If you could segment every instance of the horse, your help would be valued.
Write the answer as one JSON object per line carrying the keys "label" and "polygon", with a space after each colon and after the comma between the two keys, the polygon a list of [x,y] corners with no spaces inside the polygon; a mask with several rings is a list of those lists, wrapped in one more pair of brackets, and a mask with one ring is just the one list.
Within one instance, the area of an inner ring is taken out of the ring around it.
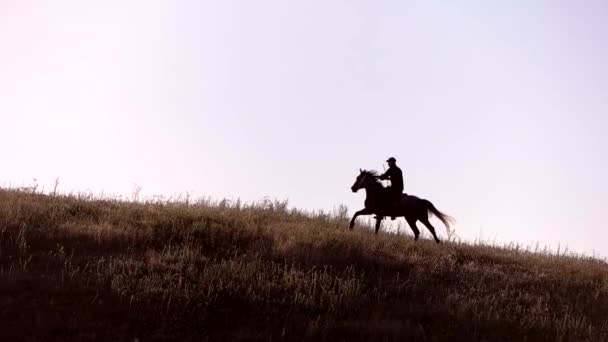
{"label": "horse", "polygon": [[350,222],[349,229],[352,230],[354,226],[356,218],[361,215],[376,215],[375,234],[378,234],[381,222],[384,216],[399,217],[404,217],[414,234],[416,242],[421,234],[416,225],[416,221],[421,221],[431,233],[436,243],[440,243],[434,228],[429,221],[429,213],[436,216],[446,227],[449,231],[450,225],[453,221],[451,217],[437,210],[431,202],[411,195],[403,194],[400,202],[391,205],[387,205],[387,199],[389,198],[388,189],[384,187],[380,181],[377,172],[360,169],[360,173],[355,182],[350,189],[355,193],[362,188],[366,190],[365,208],[356,212]]}

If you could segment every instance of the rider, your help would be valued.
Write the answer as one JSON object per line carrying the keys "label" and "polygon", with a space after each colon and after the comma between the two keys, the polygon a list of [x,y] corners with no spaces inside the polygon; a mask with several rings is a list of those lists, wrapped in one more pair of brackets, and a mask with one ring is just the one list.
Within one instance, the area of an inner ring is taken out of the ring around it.
{"label": "rider", "polygon": [[[387,161],[389,165],[389,169],[385,173],[378,178],[384,180],[389,179],[391,182],[391,186],[387,188],[389,200],[389,204],[393,204],[398,202],[402,197],[403,190],[404,186],[403,178],[401,169],[396,165],[396,160],[394,157],[390,157]],[[394,219],[394,217],[391,218]]]}

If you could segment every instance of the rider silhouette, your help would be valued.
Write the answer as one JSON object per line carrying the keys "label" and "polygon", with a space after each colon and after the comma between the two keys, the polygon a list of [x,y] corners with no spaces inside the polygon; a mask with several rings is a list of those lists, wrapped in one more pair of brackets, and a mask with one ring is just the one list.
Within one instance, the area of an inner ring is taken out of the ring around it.
{"label": "rider silhouette", "polygon": [[[390,157],[387,161],[389,165],[389,169],[383,174],[378,179],[384,180],[389,179],[391,182],[391,186],[387,187],[388,199],[388,204],[391,205],[396,204],[402,197],[403,190],[404,186],[402,172],[400,168],[396,164],[396,160],[394,157]],[[394,220],[394,217],[391,218]]]}

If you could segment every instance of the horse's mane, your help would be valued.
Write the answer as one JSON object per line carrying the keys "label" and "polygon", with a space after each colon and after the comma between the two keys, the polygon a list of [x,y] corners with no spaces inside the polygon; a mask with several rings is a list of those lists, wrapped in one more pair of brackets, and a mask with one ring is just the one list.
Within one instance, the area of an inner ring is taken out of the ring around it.
{"label": "horse's mane", "polygon": [[379,177],[380,177],[377,171],[373,170],[362,170],[361,172],[362,174],[366,174],[374,179],[378,184],[382,185],[381,180],[380,182]]}

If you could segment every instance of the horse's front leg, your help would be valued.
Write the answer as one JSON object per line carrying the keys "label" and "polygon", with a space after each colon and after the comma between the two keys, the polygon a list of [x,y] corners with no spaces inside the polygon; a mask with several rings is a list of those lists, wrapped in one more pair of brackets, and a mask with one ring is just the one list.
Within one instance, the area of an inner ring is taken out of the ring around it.
{"label": "horse's front leg", "polygon": [[352,230],[354,226],[356,218],[361,215],[368,215],[372,214],[372,212],[366,208],[356,212],[352,218],[350,222],[349,229]]}
{"label": "horse's front leg", "polygon": [[378,216],[380,215],[376,216],[375,232],[376,236],[378,234],[381,223],[382,219],[383,221],[383,216]]}

